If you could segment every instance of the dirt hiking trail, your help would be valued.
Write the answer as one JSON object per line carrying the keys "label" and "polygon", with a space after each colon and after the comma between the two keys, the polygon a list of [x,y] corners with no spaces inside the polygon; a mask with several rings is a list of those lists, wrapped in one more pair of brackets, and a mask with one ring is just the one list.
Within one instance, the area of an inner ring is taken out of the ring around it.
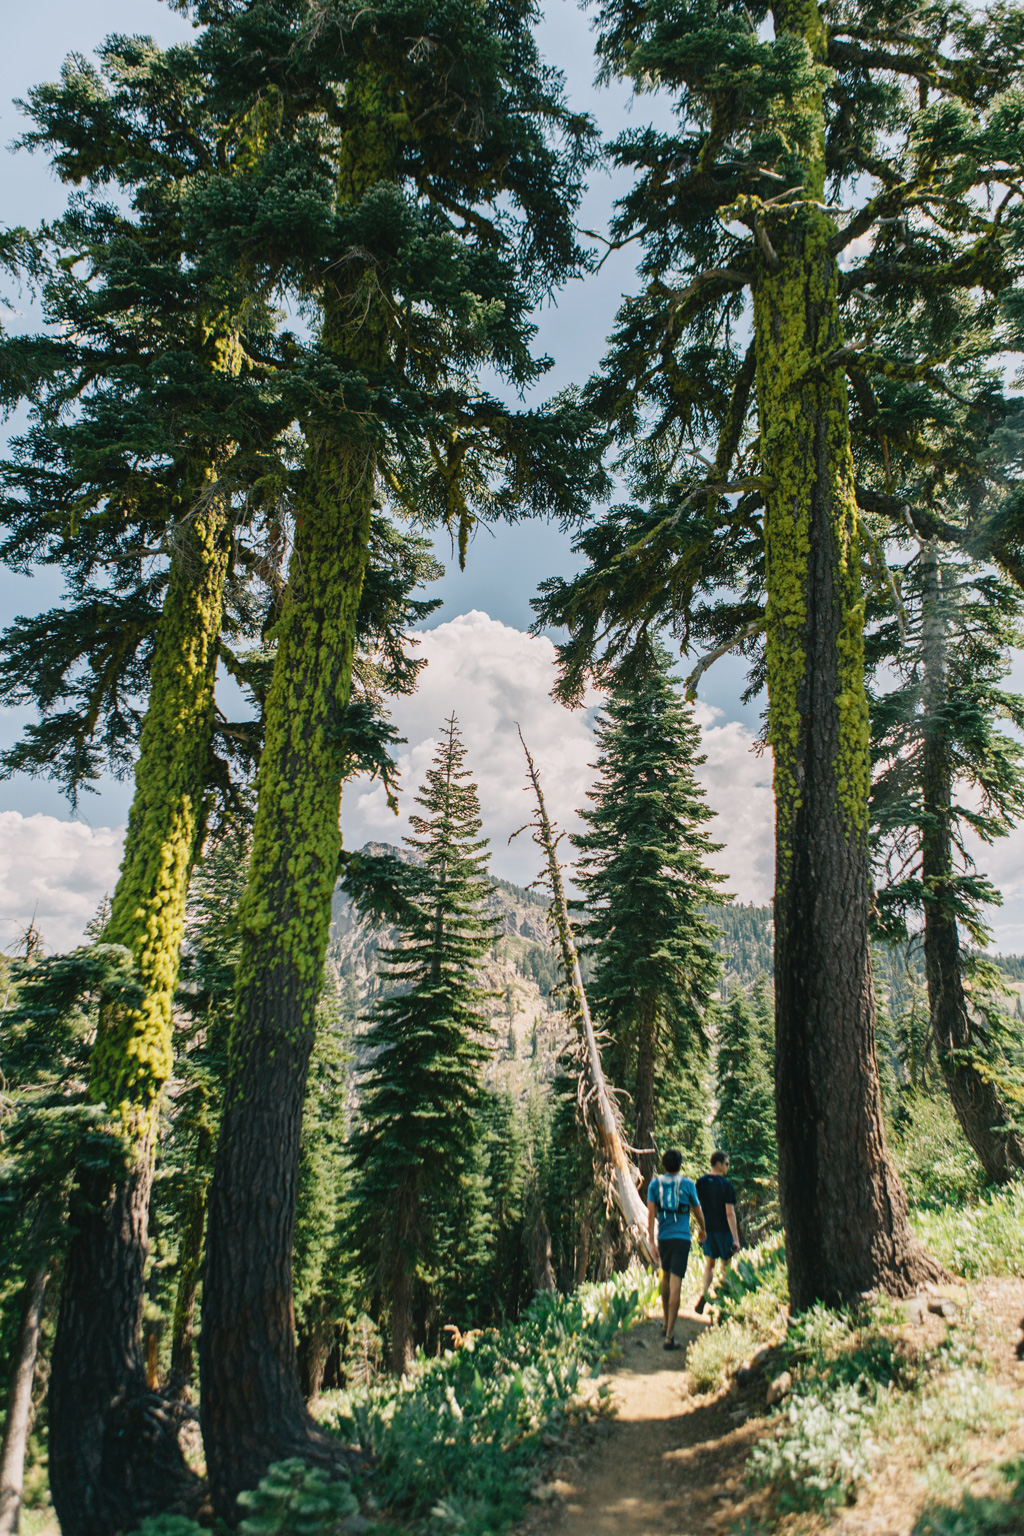
{"label": "dirt hiking trail", "polygon": [[617,1414],[572,1436],[577,1455],[554,1465],[545,1489],[551,1501],[547,1509],[535,1512],[519,1529],[524,1534],[549,1530],[572,1536],[681,1536],[728,1529],[741,1512],[745,1492],[742,1482],[743,1463],[757,1436],[755,1420],[733,1395],[702,1400],[689,1394],[686,1373],[686,1346],[710,1325],[701,1319],[681,1314],[674,1332],[679,1349],[663,1351],[660,1315],[636,1326],[621,1337],[622,1358],[608,1373]]}
{"label": "dirt hiking trail", "polygon": [[[556,1442],[539,1494],[541,1499],[517,1529],[515,1536],[694,1536],[757,1528],[765,1511],[765,1495],[744,1485],[744,1463],[751,1448],[768,1430],[764,1378],[742,1390],[735,1383],[704,1397],[691,1393],[686,1370],[687,1346],[711,1324],[686,1312],[676,1322],[677,1351],[663,1351],[660,1313],[621,1335],[618,1358],[609,1359],[607,1374],[617,1415],[566,1433]],[[1007,1421],[994,1433],[980,1433],[950,1448],[948,1470],[953,1489],[981,1491],[991,1465],[1024,1453],[1024,1365],[1015,1351],[1024,1312],[1024,1284],[1019,1280],[982,1280],[973,1285],[978,1343],[990,1362],[992,1377],[1006,1392]],[[782,1536],[828,1531],[828,1536],[910,1536],[929,1496],[920,1459],[902,1445],[883,1458],[855,1503],[826,1515],[793,1515],[768,1523]],[[947,1330],[940,1318],[928,1317],[922,1327],[907,1330],[916,1343],[936,1342]]]}

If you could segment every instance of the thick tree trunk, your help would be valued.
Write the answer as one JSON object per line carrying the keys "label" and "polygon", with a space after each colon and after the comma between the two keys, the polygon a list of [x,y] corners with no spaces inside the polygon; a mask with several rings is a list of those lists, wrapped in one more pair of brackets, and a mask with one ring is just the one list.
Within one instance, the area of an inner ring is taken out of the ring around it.
{"label": "thick tree trunk", "polygon": [[30,1274],[26,1287],[22,1316],[7,1393],[5,1422],[0,1453],[0,1536],[17,1536],[20,1526],[25,1459],[31,1425],[32,1392],[49,1267],[43,1263]]}
{"label": "thick tree trunk", "polygon": [[188,1202],[179,1253],[179,1273],[172,1324],[170,1375],[170,1387],[177,1395],[188,1396],[194,1373],[194,1316],[201,1267],[208,1196],[208,1168],[213,1149],[211,1129],[204,1123],[197,1137],[195,1183]]}
{"label": "thick tree trunk", "polygon": [[142,1295],[158,1105],[172,1062],[172,1005],[182,938],[188,882],[201,825],[212,727],[218,637],[230,546],[230,524],[218,497],[207,498],[200,512],[187,512],[175,546],[152,667],[150,697],[142,733],[124,856],[104,940],[125,945],[134,955],[147,996],[140,1010],[104,1008],[102,1012],[89,1076],[92,1100],[106,1105],[115,1129],[125,1140],[130,1161],[128,1174],[115,1185],[87,1176],[73,1203],[74,1234],[66,1259],[49,1388],[50,1482],[63,1536],[109,1536],[165,1509],[186,1510],[196,1501],[198,1484],[177,1448],[177,1412],[161,1406],[147,1388],[141,1341]]}
{"label": "thick tree trunk", "polygon": [[[782,1203],[792,1308],[799,1311],[819,1299],[830,1304],[873,1287],[904,1295],[938,1271],[909,1232],[907,1200],[885,1145],[875,1043],[875,1015],[868,928],[871,895],[867,835],[869,760],[856,511],[845,380],[832,356],[842,344],[838,305],[838,268],[828,243],[834,232],[824,202],[824,121],[820,91],[809,90],[794,106],[793,143],[801,145],[805,200],[767,215],[754,293],[758,399],[766,490],[767,663],[776,810],[775,967],[776,997],[776,1090]],[[825,33],[814,0],[792,0],[774,7],[775,31],[802,39],[819,60],[824,57]]]}
{"label": "thick tree trunk", "polygon": [[338,726],[350,689],[355,625],[368,547],[374,479],[373,455],[366,443],[339,445],[327,437],[310,445],[304,490],[296,514],[296,536],[267,712],[249,884],[239,912],[242,931],[238,1006],[209,1211],[200,1350],[203,1435],[215,1508],[224,1519],[234,1520],[237,1494],[256,1485],[270,1463],[292,1454],[333,1464],[340,1459],[337,1444],[319,1431],[307,1413],[297,1370],[291,1267],[303,1102],[340,852],[339,814],[344,743]]}
{"label": "thick tree trunk", "polygon": [[952,816],[953,782],[952,755],[945,723],[950,700],[947,658],[947,627],[939,561],[934,547],[923,543],[920,556],[924,575],[922,629],[925,689],[924,696],[922,877],[924,886],[924,950],[931,1028],[945,1082],[959,1123],[989,1177],[1002,1183],[1024,1166],[1024,1140],[1011,1126],[1012,1116],[997,1087],[980,1072],[973,1058],[978,1048],[964,986],[960,941],[951,888],[953,876]]}

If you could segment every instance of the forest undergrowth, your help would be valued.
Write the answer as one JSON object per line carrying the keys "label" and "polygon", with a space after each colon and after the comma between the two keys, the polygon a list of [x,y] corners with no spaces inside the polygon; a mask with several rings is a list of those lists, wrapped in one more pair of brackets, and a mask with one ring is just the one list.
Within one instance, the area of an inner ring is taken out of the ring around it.
{"label": "forest undergrowth", "polygon": [[[906,1308],[882,1295],[846,1309],[815,1308],[790,1319],[782,1238],[774,1233],[743,1256],[715,1302],[711,1323],[687,1349],[683,1405],[747,1400],[731,1417],[755,1420],[732,1523],[721,1526],[736,1536],[808,1536],[834,1526],[902,1477],[912,1536],[998,1536],[1021,1530],[1024,1513],[1024,1444],[1018,1445],[1022,1394],[994,1353],[992,1306],[976,1281],[1024,1276],[1024,1191],[1014,1186],[974,1206],[914,1214],[956,1281],[937,1290],[955,1300],[946,1317],[936,1309],[908,1319]],[[636,1266],[604,1283],[586,1285],[569,1296],[540,1296],[517,1324],[468,1334],[436,1358],[419,1354],[413,1372],[403,1381],[372,1371],[345,1391],[324,1394],[320,1420],[365,1458],[351,1484],[331,1484],[299,1463],[279,1464],[250,1499],[242,1536],[326,1536],[349,1531],[498,1535],[516,1524],[533,1501],[549,1498],[544,1469],[599,1421],[615,1415],[614,1370],[623,1333],[658,1312],[655,1278]],[[199,1536],[201,1525],[167,1516],[143,1526],[143,1536]],[[750,1400],[779,1378],[788,1381],[783,1400],[767,1413]],[[691,1306],[699,1291],[692,1271],[683,1303]]]}

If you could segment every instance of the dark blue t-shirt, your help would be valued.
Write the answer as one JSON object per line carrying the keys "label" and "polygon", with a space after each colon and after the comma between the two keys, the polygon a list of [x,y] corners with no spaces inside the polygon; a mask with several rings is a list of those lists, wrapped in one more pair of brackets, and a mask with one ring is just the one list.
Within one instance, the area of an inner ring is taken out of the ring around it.
{"label": "dark blue t-shirt", "polygon": [[710,1173],[701,1176],[696,1183],[696,1189],[708,1232],[730,1232],[726,1209],[727,1205],[735,1206],[736,1198],[733,1186],[725,1176]]}

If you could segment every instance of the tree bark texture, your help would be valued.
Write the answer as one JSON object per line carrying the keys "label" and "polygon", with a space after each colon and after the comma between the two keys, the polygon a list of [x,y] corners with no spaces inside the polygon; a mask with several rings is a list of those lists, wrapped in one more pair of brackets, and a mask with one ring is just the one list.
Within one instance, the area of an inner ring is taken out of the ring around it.
{"label": "tree bark texture", "polygon": [[194,1371],[194,1322],[196,1301],[201,1268],[208,1197],[208,1177],[209,1161],[212,1156],[212,1130],[205,1122],[197,1135],[196,1156],[196,1180],[189,1198],[179,1252],[179,1273],[172,1324],[170,1375],[170,1388],[180,1395],[188,1397]]}
{"label": "tree bark texture", "polygon": [[90,1069],[90,1096],[106,1107],[127,1148],[128,1171],[112,1188],[105,1178],[85,1178],[72,1205],[73,1234],[65,1266],[49,1387],[50,1481],[63,1536],[109,1536],[165,1509],[188,1508],[198,1484],[177,1449],[177,1414],[159,1408],[147,1388],[141,1342],[142,1288],[148,1241],[148,1215],[160,1094],[172,1066],[172,1003],[184,925],[187,886],[201,828],[213,719],[217,647],[230,547],[230,524],[219,498],[207,496],[198,512],[186,511],[172,549],[170,576],[155,649],[124,855],[103,940],[130,948],[147,995],[140,1010],[103,1007]]}
{"label": "tree bark texture", "polygon": [[647,1185],[657,1171],[657,1157],[654,1147],[657,1051],[658,1047],[658,1017],[656,1004],[650,1001],[641,1010],[637,1029],[633,1132],[635,1154],[638,1159],[641,1182],[641,1196],[645,1201]]}
{"label": "tree bark texture", "polygon": [[[240,907],[241,949],[237,1011],[230,1047],[228,1082],[210,1198],[200,1351],[202,1425],[215,1510],[228,1521],[235,1519],[237,1494],[257,1484],[271,1463],[291,1455],[337,1464],[339,1449],[309,1418],[299,1380],[294,1324],[291,1251],[294,1233],[302,1111],[340,852],[339,810],[344,757],[341,716],[350,692],[356,618],[368,549],[375,471],[372,449],[366,440],[340,439],[330,425],[309,429],[305,480],[297,505],[295,539],[267,709],[249,883]],[[363,295],[364,326],[373,328],[373,304]],[[359,294],[349,298],[348,314],[359,308]]]}
{"label": "tree bark texture", "polygon": [[[754,295],[758,401],[766,492],[767,663],[776,810],[775,960],[776,1008],[776,1082],[780,1187],[792,1308],[799,1310],[877,1287],[901,1296],[938,1272],[909,1232],[907,1200],[885,1145],[875,1039],[875,1011],[868,926],[871,892],[867,834],[869,778],[868,714],[863,673],[863,603],[860,587],[856,510],[845,379],[831,357],[842,344],[838,304],[838,267],[827,245],[834,230],[824,202],[824,117],[819,86],[794,103],[793,137],[805,196],[766,215]],[[775,32],[801,38],[819,61],[824,58],[825,34],[814,0],[775,5]]]}
{"label": "tree bark texture", "polygon": [[0,1536],[16,1536],[20,1528],[25,1459],[31,1425],[32,1392],[49,1267],[43,1263],[31,1272],[26,1286],[22,1315],[8,1388],[6,1415],[0,1453]]}
{"label": "tree bark texture", "polygon": [[979,1048],[964,986],[960,939],[951,888],[953,870],[952,803],[954,790],[951,749],[945,722],[950,699],[947,653],[948,624],[945,613],[941,570],[934,546],[925,543],[920,551],[923,575],[922,643],[924,670],[922,882],[924,887],[924,952],[931,1030],[954,1113],[989,1178],[1003,1183],[1024,1166],[1024,1139],[1010,1127],[1012,1116],[996,1085],[975,1064]]}

